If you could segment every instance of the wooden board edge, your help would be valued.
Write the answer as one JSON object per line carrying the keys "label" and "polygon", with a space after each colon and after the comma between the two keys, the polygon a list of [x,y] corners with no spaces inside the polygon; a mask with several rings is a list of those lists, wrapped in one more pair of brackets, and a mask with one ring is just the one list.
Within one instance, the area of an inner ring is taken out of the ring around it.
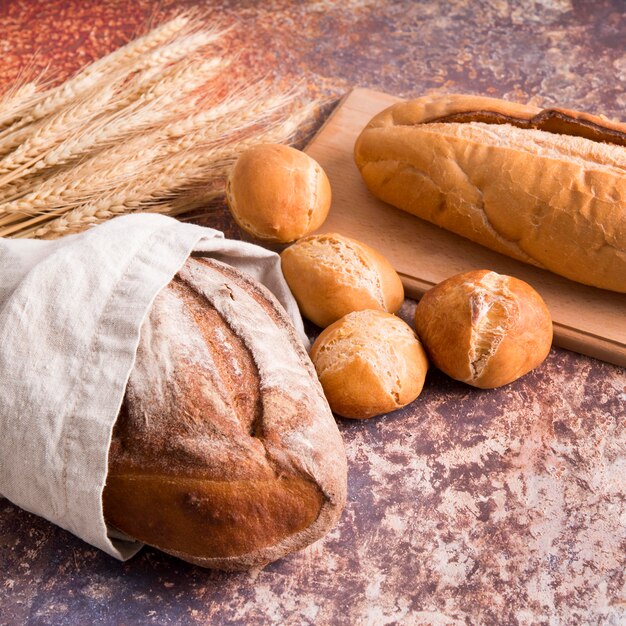
{"label": "wooden board edge", "polygon": [[362,91],[362,88],[353,88],[342,96],[338,101],[332,111],[320,127],[310,139],[303,148],[303,151],[306,152],[332,122],[335,117],[343,106],[348,98],[358,91]]}

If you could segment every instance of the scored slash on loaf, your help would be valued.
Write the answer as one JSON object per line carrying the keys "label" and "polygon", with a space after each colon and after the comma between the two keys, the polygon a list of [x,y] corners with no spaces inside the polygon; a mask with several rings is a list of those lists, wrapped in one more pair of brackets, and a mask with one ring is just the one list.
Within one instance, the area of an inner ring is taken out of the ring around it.
{"label": "scored slash on loaf", "polygon": [[510,383],[541,364],[549,353],[553,334],[551,316],[541,297],[530,285],[516,278],[485,270],[474,270],[450,277],[426,292],[418,304],[415,314],[416,329],[433,363],[451,377],[480,388],[493,388]]}
{"label": "scored slash on loaf", "polygon": [[109,456],[109,472],[103,498],[106,521],[130,536],[181,558],[206,567],[237,569],[263,566],[322,537],[337,521],[346,500],[346,459],[341,438],[312,365],[285,312],[266,289],[237,270],[212,260],[189,259],[174,280],[158,295],[142,328],[136,363],[130,378],[123,408],[116,424]]}

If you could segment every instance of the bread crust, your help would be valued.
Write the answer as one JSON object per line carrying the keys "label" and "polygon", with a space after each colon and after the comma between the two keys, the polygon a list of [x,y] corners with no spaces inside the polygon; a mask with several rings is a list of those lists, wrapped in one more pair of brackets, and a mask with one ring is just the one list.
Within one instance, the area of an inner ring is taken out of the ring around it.
{"label": "bread crust", "polygon": [[397,316],[377,310],[360,310],[346,315],[325,329],[316,340],[311,350],[311,357],[331,407],[340,416],[355,419],[364,419],[401,408],[416,399],[422,390],[428,366],[426,354],[420,342],[411,328]]}
{"label": "bread crust", "polygon": [[262,566],[322,537],[338,519],[346,499],[346,460],[341,438],[310,361],[285,313],[267,290],[237,270],[213,260],[190,258],[172,282],[159,294],[142,328],[136,363],[129,380],[124,405],[114,429],[103,501],[107,522],[132,537],[201,566],[231,570]]}
{"label": "bread crust", "polygon": [[355,161],[368,187],[378,198],[496,251],[582,283],[619,292],[626,292],[626,124],[608,121],[601,117],[561,108],[545,109],[489,98],[459,95],[422,98],[394,105],[374,117],[358,137],[355,147]]}
{"label": "bread crust", "polygon": [[416,329],[433,364],[451,377],[479,388],[494,388],[510,383],[538,366],[549,353],[553,332],[550,314],[540,295],[524,281],[487,270],[476,270],[456,275],[443,281],[425,293],[418,304],[415,314]]}
{"label": "bread crust", "polygon": [[323,329],[345,315],[357,310],[376,309],[390,313],[398,311],[404,300],[404,292],[401,280],[389,262],[380,253],[363,243],[336,233],[326,233],[301,239],[281,253],[282,270],[303,315]]}

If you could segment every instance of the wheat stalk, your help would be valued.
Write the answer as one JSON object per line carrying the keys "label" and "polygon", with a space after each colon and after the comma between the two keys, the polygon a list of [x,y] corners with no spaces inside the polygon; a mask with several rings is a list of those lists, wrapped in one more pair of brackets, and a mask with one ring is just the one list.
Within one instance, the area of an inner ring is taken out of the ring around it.
{"label": "wheat stalk", "polygon": [[42,93],[36,101],[25,111],[23,116],[17,123],[0,133],[1,136],[55,113],[64,107],[69,105],[97,85],[101,80],[112,72],[129,65],[134,60],[171,39],[178,34],[197,27],[194,23],[189,14],[181,14],[144,35],[85,67],[73,77],[59,86]]}
{"label": "wheat stalk", "polygon": [[[42,182],[26,195],[0,205],[0,215],[15,213],[30,215],[62,203],[68,205],[100,188],[98,184],[102,172],[106,171],[109,185],[119,184],[127,175],[127,167],[133,174],[157,156],[163,158],[169,154],[178,155],[195,147],[225,140],[229,134],[237,133],[251,123],[256,123],[265,116],[273,115],[289,102],[289,96],[277,96],[266,100],[258,99],[257,103],[251,106],[246,98],[231,98],[209,111],[167,124],[150,134],[139,137],[129,143],[102,151],[87,161],[66,172],[62,172]],[[188,88],[195,88],[195,82],[190,81],[184,72],[182,76]],[[219,124],[207,125],[210,121],[220,117],[224,118]],[[126,120],[122,118],[120,122],[123,128]],[[206,152],[210,159],[214,152]],[[164,139],[175,139],[165,144]],[[6,218],[0,225],[8,223]],[[242,109],[247,103],[248,109]],[[140,109],[143,116],[146,111]],[[246,93],[251,96],[251,89]],[[90,142],[93,137],[88,135]],[[112,129],[107,127],[107,133]]]}
{"label": "wheat stalk", "polygon": [[[55,237],[74,232],[128,211],[152,211],[178,215],[202,207],[222,194],[226,171],[242,150],[260,142],[287,142],[312,109],[304,106],[294,111],[295,92],[274,96],[267,88],[257,85],[245,88],[238,84],[211,84],[230,60],[217,55],[207,58],[201,52],[225,32],[207,29],[188,16],[175,19],[82,70],[64,85],[40,94],[33,90],[18,105],[13,92],[0,102],[12,102],[13,123],[0,132],[0,182],[0,236],[31,237]],[[10,108],[0,108],[0,119]]]}
{"label": "wheat stalk", "polygon": [[[110,73],[98,83],[97,89],[91,88],[71,105],[49,116],[34,135],[32,129],[28,127],[19,128],[0,139],[0,155],[5,155],[17,146],[26,151],[25,143],[32,142],[38,147],[45,148],[46,143],[53,145],[60,131],[66,133],[72,122],[76,125],[87,122],[97,114],[112,110],[117,110],[131,103],[167,77],[168,73],[163,76],[164,68],[168,65],[182,60],[213,41],[219,36],[219,32],[198,32],[178,39],[137,59],[133,64]],[[4,169],[0,163],[0,172],[9,171],[25,160],[20,153],[11,157]],[[128,74],[140,72],[139,76],[134,80],[128,81]]]}
{"label": "wheat stalk", "polygon": [[32,191],[20,198],[4,204],[0,206],[0,226],[8,224],[25,216],[43,213],[44,219],[49,211],[58,208],[65,210],[72,206],[86,202],[95,195],[105,193],[113,187],[120,186],[129,180],[145,171],[148,165],[157,159],[163,148],[161,144],[155,144],[150,137],[140,137],[127,144],[114,147],[109,150],[94,156],[73,168],[62,172],[44,181]]}
{"label": "wheat stalk", "polygon": [[[231,164],[241,151],[259,143],[281,143],[289,140],[298,128],[300,120],[309,117],[309,109],[304,109],[291,119],[255,136],[243,140],[233,145],[222,146],[209,150],[197,148],[190,152],[176,153],[170,158],[154,166],[150,177],[142,183],[130,184],[118,192],[104,196],[96,201],[80,206],[31,233],[37,237],[56,237],[75,231],[80,224],[85,227],[133,210],[143,210],[158,207],[154,203],[155,199],[166,197],[180,187],[206,180],[209,170],[215,175],[223,177]],[[183,210],[179,205],[179,212]]]}
{"label": "wheat stalk", "polygon": [[31,81],[15,88],[4,94],[0,100],[0,129],[12,124],[19,118],[23,110],[31,103],[35,100],[39,87],[35,81]]}
{"label": "wheat stalk", "polygon": [[[59,166],[101,147],[156,125],[167,118],[184,112],[188,105],[182,97],[200,87],[220,69],[225,67],[227,60],[217,58],[182,67],[158,81],[136,101],[129,106],[108,116],[100,116],[93,123],[81,128],[71,115],[52,121],[53,131],[37,133],[6,159],[0,161],[0,186],[47,168]],[[60,139],[67,137],[67,129],[76,127],[78,132],[58,143]],[[92,104],[102,107],[95,98]],[[50,148],[46,153],[46,140]],[[7,171],[12,174],[2,176]]]}
{"label": "wheat stalk", "polygon": [[3,175],[23,165],[58,143],[84,121],[89,120],[102,111],[114,96],[114,89],[111,85],[93,97],[85,100],[52,116],[35,131],[26,136],[9,155],[0,160],[0,184],[10,181],[4,179]]}
{"label": "wheat stalk", "polygon": [[[76,182],[69,182],[65,187],[58,190],[54,202],[64,204],[63,208],[28,219],[4,228],[5,234],[19,233],[18,237],[36,237],[53,238],[68,234],[118,215],[135,210],[152,210],[160,205],[154,201],[172,194],[176,189],[206,180],[209,171],[221,177],[241,151],[259,143],[281,143],[291,139],[303,121],[310,117],[313,105],[302,108],[288,119],[263,132],[230,145],[218,147],[211,150],[199,149],[190,152],[176,153],[171,157],[158,163],[152,163],[150,169],[151,176],[146,179],[136,180],[116,192],[102,195],[97,199],[67,211],[69,201],[81,185]],[[87,189],[98,183],[98,173],[85,182]],[[178,213],[183,211],[184,201],[179,201]],[[211,192],[209,199],[216,195]],[[41,222],[49,222],[41,227]],[[45,201],[51,201],[50,196]]]}

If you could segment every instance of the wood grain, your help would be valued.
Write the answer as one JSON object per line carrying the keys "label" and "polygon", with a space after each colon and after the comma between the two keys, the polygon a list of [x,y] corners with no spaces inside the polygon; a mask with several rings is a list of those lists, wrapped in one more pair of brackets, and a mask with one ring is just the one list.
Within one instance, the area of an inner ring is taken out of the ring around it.
{"label": "wood grain", "polygon": [[347,95],[305,150],[321,164],[328,174],[333,189],[333,200],[329,217],[318,232],[337,232],[360,240],[376,248],[388,258],[402,278],[408,296],[419,299],[426,290],[451,275],[472,269],[488,269],[518,277],[532,285],[542,295],[552,314],[554,325],[554,344],[595,358],[626,367],[626,295],[581,285],[551,273],[506,257],[377,200],[366,188],[354,163],[353,148],[356,137],[372,116],[400,99],[384,93],[366,89],[355,89]]}

